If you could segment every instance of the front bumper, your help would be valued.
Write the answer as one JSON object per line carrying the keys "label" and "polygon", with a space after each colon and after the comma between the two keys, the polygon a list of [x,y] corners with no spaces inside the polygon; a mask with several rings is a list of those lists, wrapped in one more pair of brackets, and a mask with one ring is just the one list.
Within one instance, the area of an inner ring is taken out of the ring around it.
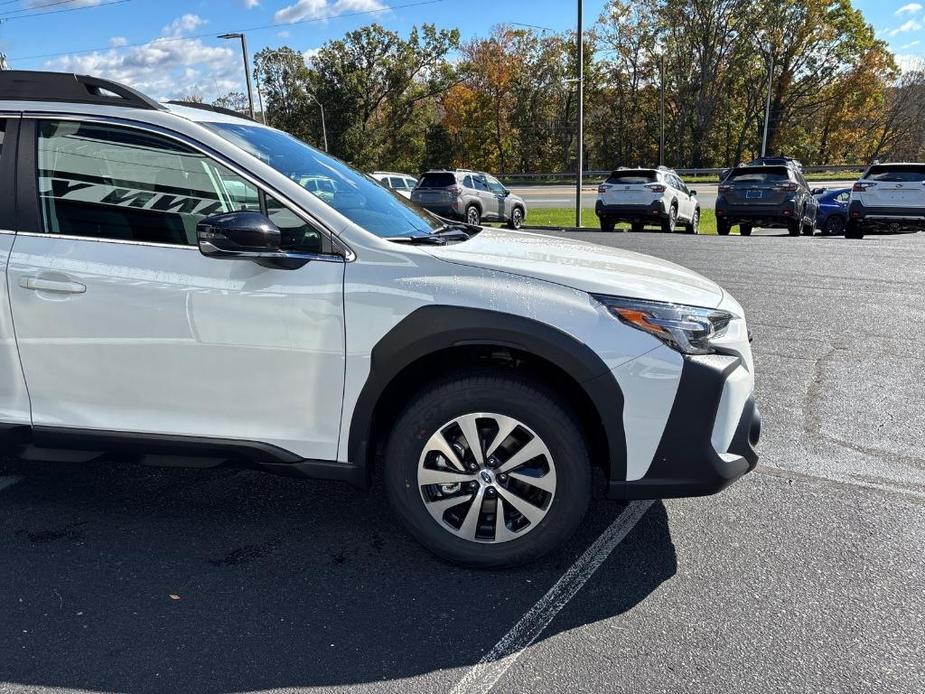
{"label": "front bumper", "polygon": [[867,207],[858,200],[853,200],[849,205],[848,216],[850,221],[858,223],[867,228],[877,228],[901,230],[925,230],[925,208],[914,209],[899,207]]}
{"label": "front bumper", "polygon": [[741,356],[707,355],[698,357],[685,357],[677,392],[666,424],[651,464],[642,477],[636,480],[613,480],[609,481],[608,496],[621,499],[646,499],[710,495],[720,491],[756,466],[758,457],[755,447],[760,437],[761,418],[752,393],[752,380]]}

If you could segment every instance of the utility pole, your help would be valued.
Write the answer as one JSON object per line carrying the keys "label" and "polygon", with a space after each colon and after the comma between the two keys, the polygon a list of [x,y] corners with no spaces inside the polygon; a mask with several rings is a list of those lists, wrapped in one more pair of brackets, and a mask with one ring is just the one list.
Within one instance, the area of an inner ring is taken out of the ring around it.
{"label": "utility pole", "polygon": [[249,104],[249,114],[252,120],[256,120],[252,79],[250,72],[249,61],[246,37],[244,33],[230,33],[219,35],[218,38],[223,39],[240,39],[242,50],[247,89],[248,100]]}
{"label": "utility pole", "polygon": [[660,129],[659,152],[659,165],[662,166],[665,164],[665,57],[663,51],[660,56]]}
{"label": "utility pole", "polygon": [[761,157],[765,157],[767,145],[769,126],[773,74],[775,64],[774,55],[770,53],[770,63],[768,75],[768,83],[766,105],[765,118],[761,151]]}
{"label": "utility pole", "polygon": [[577,168],[576,187],[576,227],[580,228],[582,223],[582,200],[583,168],[583,98],[584,94],[583,83],[584,76],[583,25],[583,0],[578,0],[577,9],[577,56],[578,66],[577,89],[577,151],[576,164]]}

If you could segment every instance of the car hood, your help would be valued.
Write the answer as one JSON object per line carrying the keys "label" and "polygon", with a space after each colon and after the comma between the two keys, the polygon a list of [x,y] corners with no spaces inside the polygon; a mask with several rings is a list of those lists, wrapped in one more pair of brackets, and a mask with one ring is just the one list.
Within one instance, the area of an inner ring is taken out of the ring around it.
{"label": "car hood", "polygon": [[545,280],[587,292],[664,301],[715,308],[723,301],[724,292],[716,283],[684,267],[651,256],[580,241],[545,235],[486,228],[466,242],[439,247],[427,247],[427,252],[439,259],[464,265],[502,271]]}

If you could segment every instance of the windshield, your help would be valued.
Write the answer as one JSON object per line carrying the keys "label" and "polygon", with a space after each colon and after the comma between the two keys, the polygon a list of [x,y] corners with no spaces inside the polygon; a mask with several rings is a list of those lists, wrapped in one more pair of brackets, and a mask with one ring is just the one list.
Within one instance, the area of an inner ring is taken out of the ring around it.
{"label": "windshield", "polygon": [[336,158],[323,153],[280,131],[246,124],[213,122],[204,124],[241,148],[303,186],[320,200],[366,230],[383,238],[427,235],[443,226],[440,220],[402,197],[394,194],[371,178],[355,170]]}

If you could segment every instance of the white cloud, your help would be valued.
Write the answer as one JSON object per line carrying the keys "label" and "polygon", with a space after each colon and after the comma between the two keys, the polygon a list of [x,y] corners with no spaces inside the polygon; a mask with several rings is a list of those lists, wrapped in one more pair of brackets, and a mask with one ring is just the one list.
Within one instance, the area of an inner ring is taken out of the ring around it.
{"label": "white cloud", "polygon": [[252,9],[258,7],[260,4],[260,0],[243,0],[243,3],[246,9]]}
{"label": "white cloud", "polygon": [[109,39],[108,46],[111,48],[116,48],[121,47],[127,45],[128,41],[126,37],[120,36],[116,36]]}
{"label": "white cloud", "polygon": [[109,50],[80,55],[70,55],[57,58],[44,64],[48,69],[92,75],[114,80],[136,88],[154,98],[164,100],[197,93],[208,99],[243,87],[243,69],[240,62],[240,52],[229,46],[208,46],[202,40],[182,36],[205,23],[197,15],[184,15],[164,27],[161,37],[140,46],[126,48],[116,39],[111,40]]}
{"label": "white cloud", "polygon": [[277,33],[278,38],[286,39],[290,37],[292,34],[288,31],[284,30]]}
{"label": "white cloud", "polygon": [[925,70],[925,59],[922,55],[908,54],[895,54],[895,58],[897,65],[903,73]]}
{"label": "white cloud", "polygon": [[314,58],[315,58],[321,50],[318,48],[312,48],[314,49],[309,49],[303,52],[303,58],[306,66],[310,67]]}
{"label": "white cloud", "polygon": [[903,14],[907,14],[911,15],[916,14],[922,11],[923,5],[914,1],[913,3],[909,3],[901,7],[895,12],[895,16],[902,16]]}
{"label": "white cloud", "polygon": [[208,21],[195,14],[186,14],[175,19],[162,29],[162,36],[174,36],[178,37],[192,32],[207,23]]}
{"label": "white cloud", "polygon": [[900,50],[906,50],[911,48],[920,44],[920,41],[916,40],[915,40],[900,47]]}
{"label": "white cloud", "polygon": [[275,13],[274,20],[279,23],[292,23],[309,19],[331,18],[342,14],[349,13],[383,10],[387,9],[386,5],[380,0],[297,0],[296,3],[283,8]]}
{"label": "white cloud", "polygon": [[897,28],[893,29],[888,32],[888,36],[895,36],[899,34],[923,29],[921,23],[914,19],[910,19]]}

